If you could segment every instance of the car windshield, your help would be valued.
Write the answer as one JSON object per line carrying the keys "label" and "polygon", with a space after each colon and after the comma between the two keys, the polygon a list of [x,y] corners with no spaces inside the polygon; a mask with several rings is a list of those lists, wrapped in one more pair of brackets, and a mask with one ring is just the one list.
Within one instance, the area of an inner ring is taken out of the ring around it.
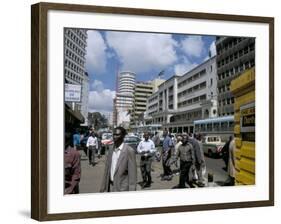
{"label": "car windshield", "polygon": [[102,136],[103,141],[104,140],[108,139],[112,139],[112,134],[110,133],[104,133]]}

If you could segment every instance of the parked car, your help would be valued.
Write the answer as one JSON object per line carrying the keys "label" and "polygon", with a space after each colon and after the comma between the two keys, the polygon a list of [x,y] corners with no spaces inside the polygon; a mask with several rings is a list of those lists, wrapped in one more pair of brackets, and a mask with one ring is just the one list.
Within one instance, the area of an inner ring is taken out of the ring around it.
{"label": "parked car", "polygon": [[124,139],[124,143],[128,144],[130,146],[136,151],[137,149],[137,147],[139,143],[141,140],[139,137],[135,136],[130,136],[126,135]]}
{"label": "parked car", "polygon": [[225,143],[221,141],[221,140],[220,136],[208,136],[208,135],[203,138],[202,145],[204,153],[208,155],[210,157],[218,157],[222,156],[222,155],[221,151]]}

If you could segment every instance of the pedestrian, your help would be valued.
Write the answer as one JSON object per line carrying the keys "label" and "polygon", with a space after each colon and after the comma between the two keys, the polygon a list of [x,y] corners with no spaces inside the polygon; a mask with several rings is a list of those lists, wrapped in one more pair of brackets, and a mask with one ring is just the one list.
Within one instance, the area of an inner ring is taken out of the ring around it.
{"label": "pedestrian", "polygon": [[194,137],[195,138],[191,140],[194,149],[195,161],[195,169],[197,176],[198,180],[197,181],[197,185],[200,187],[204,187],[205,185],[205,181],[204,174],[206,170],[206,165],[204,153],[203,148],[201,135],[199,134],[195,134]]}
{"label": "pedestrian", "polygon": [[224,186],[234,186],[235,184],[235,171],[236,173],[235,166],[235,155],[234,155],[236,148],[235,144],[235,140],[233,138],[229,144],[229,152],[228,169],[228,179],[225,181]]}
{"label": "pedestrian", "polygon": [[229,158],[229,149],[230,143],[233,139],[232,135],[231,137],[230,135],[228,140],[223,147],[221,151],[222,155],[222,158],[225,164],[225,168],[222,168],[226,171],[228,170]]}
{"label": "pedestrian", "polygon": [[[174,148],[173,155],[171,156],[175,157],[177,153],[179,146],[183,144],[182,143],[183,135],[182,134],[178,134],[176,137],[176,143]],[[175,174],[178,175],[179,175],[179,167],[178,160],[173,160],[176,168],[177,168]]]}
{"label": "pedestrian", "polygon": [[151,181],[152,183],[151,176],[151,167],[154,154],[155,156],[156,149],[155,151],[155,146],[153,141],[149,139],[149,133],[147,132],[145,132],[143,136],[144,138],[138,145],[137,150],[138,154],[142,155],[141,156],[140,161],[140,167],[143,180],[142,184],[142,188],[149,187],[151,186]]}
{"label": "pedestrian", "polygon": [[183,135],[182,143],[178,148],[176,155],[176,158],[180,158],[180,175],[178,188],[186,188],[185,182],[186,183],[188,183],[189,187],[193,187],[192,184],[192,182],[190,180],[190,171],[191,167],[195,164],[194,152],[193,147],[189,142],[188,139],[188,135],[183,134],[185,135]]}
{"label": "pedestrian", "polygon": [[102,145],[101,140],[102,136],[101,133],[99,133],[95,136],[97,137],[98,145],[97,150],[98,154],[98,158],[101,158],[101,153]]}
{"label": "pedestrian", "polygon": [[88,155],[89,161],[89,165],[93,165],[94,167],[95,163],[95,154],[98,147],[98,141],[96,136],[94,132],[91,132],[91,133],[87,141],[86,147],[88,148]]}
{"label": "pedestrian", "polygon": [[78,150],[80,146],[81,137],[79,132],[78,129],[76,129],[73,135],[73,141],[74,149]]}
{"label": "pedestrian", "polygon": [[172,172],[170,166],[170,161],[172,152],[172,148],[174,147],[172,139],[169,137],[167,129],[166,131],[165,129],[163,133],[164,141],[163,139],[162,155],[162,159],[163,173],[162,180],[166,180],[170,181],[172,178]]}
{"label": "pedestrian", "polygon": [[183,137],[183,135],[182,134],[178,134],[176,137],[176,143],[174,149],[174,155],[176,155],[178,148],[182,143]]}
{"label": "pedestrian", "polygon": [[137,174],[136,155],[134,150],[128,145],[124,143],[124,139],[127,133],[123,127],[116,127],[113,132],[113,137],[114,143],[113,147],[109,151],[106,160],[104,174],[101,187],[100,192],[109,192],[130,191],[136,191]]}
{"label": "pedestrian", "polygon": [[64,177],[65,181],[64,182],[64,193],[67,194],[78,194],[79,192],[79,185],[81,174],[81,166],[80,162],[81,158],[80,153],[76,150],[74,148],[73,142],[70,137],[70,135],[65,137],[65,141],[64,160],[64,169],[65,167]]}
{"label": "pedestrian", "polygon": [[153,136],[152,140],[154,143],[155,147],[158,147],[160,144],[160,138],[158,132],[155,132],[154,136]]}

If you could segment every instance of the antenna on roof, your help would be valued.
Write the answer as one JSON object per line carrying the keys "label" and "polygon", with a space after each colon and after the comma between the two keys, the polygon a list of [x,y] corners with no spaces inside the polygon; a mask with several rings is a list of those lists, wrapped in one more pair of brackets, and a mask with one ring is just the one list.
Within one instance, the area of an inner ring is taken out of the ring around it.
{"label": "antenna on roof", "polygon": [[165,70],[163,70],[159,72],[158,77],[159,78],[161,78],[164,74]]}

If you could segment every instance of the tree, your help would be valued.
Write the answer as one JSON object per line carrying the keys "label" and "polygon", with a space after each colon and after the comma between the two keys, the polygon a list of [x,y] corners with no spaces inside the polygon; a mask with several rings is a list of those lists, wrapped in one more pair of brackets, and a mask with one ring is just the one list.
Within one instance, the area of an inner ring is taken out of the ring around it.
{"label": "tree", "polygon": [[108,121],[106,117],[99,112],[93,112],[88,114],[88,120],[89,124],[95,128],[97,130],[99,129],[108,127]]}

